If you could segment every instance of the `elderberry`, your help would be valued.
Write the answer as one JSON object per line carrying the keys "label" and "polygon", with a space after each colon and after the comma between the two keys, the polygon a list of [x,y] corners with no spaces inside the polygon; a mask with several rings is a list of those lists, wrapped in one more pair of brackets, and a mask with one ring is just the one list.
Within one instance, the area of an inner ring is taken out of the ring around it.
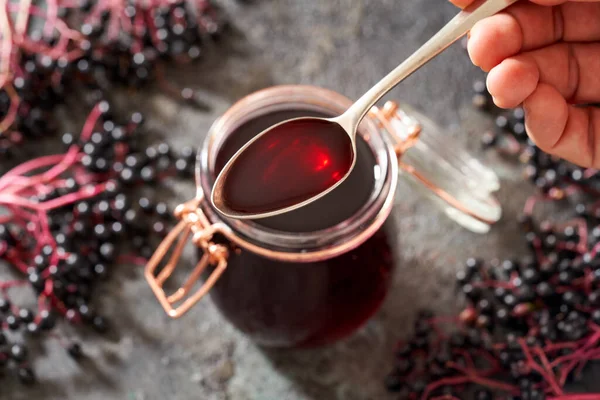
{"label": "elderberry", "polygon": [[18,375],[18,380],[25,385],[30,385],[34,383],[35,381],[35,376],[33,371],[30,367],[22,366],[24,367],[19,367],[17,371]]}
{"label": "elderberry", "polygon": [[81,359],[84,355],[81,347],[79,343],[74,342],[69,345],[67,349],[68,354],[74,359],[77,360]]}
{"label": "elderberry", "polygon": [[[464,376],[476,377],[484,364],[500,366],[484,378],[491,382],[489,386],[471,382],[466,385],[476,399],[492,399],[501,394],[494,391],[494,387],[509,384],[519,393],[517,399],[545,399],[554,389],[548,378],[532,362],[556,365],[550,373],[558,379],[560,390],[566,391],[564,384],[572,379],[576,368],[582,369],[588,361],[584,354],[595,355],[600,347],[600,268],[597,253],[600,248],[600,234],[593,234],[594,230],[600,232],[600,208],[595,205],[593,198],[584,203],[581,199],[570,207],[574,219],[562,224],[547,220],[535,221],[531,208],[527,210],[519,220],[530,254],[517,262],[510,257],[504,261],[496,259],[486,262],[471,257],[456,275],[456,282],[467,305],[457,319],[460,330],[445,337],[434,316],[427,319],[427,325],[417,319],[412,346],[397,353],[398,376],[406,378],[398,384],[409,388],[414,398],[430,388],[432,397],[443,396],[441,389],[465,391]],[[530,154],[537,164],[532,167],[538,171],[543,169],[547,181],[558,186],[561,174],[557,173],[556,164],[561,161],[543,154],[539,150],[531,148]],[[424,386],[421,391],[413,389],[409,377],[420,365]],[[447,385],[455,380],[464,384]],[[502,127],[505,121],[501,118],[497,121]],[[449,369],[448,365],[458,365],[456,369]]]}
{"label": "elderberry", "polygon": [[[47,225],[56,245],[37,246],[29,241],[27,227],[17,221],[0,224],[0,239],[19,251],[19,261],[25,264],[26,282],[43,298],[52,295],[56,302],[41,301],[38,311],[12,305],[8,298],[0,297],[0,310],[5,328],[0,330],[0,338],[7,351],[0,359],[4,362],[9,358],[14,361],[17,375],[23,383],[33,383],[34,375],[31,367],[21,364],[29,358],[26,343],[9,343],[3,329],[17,331],[23,328],[23,341],[42,338],[44,334],[53,330],[59,321],[86,326],[100,334],[108,332],[110,323],[94,308],[97,287],[122,256],[126,257],[133,251],[143,257],[149,257],[152,250],[175,222],[166,203],[135,194],[135,187],[145,184],[139,170],[145,168],[161,169],[159,163],[177,152],[164,143],[146,149],[133,139],[140,134],[141,115],[136,114],[130,119],[138,124],[121,124],[118,117],[106,101],[98,106],[102,114],[88,136],[63,135],[63,139],[75,150],[80,149],[81,159],[76,165],[77,173],[67,170],[58,182],[48,182],[48,190],[41,191],[33,196],[38,203],[49,202],[62,197],[75,199],[47,212]],[[119,172],[110,169],[104,170],[101,164],[115,165],[121,157],[132,171],[131,186],[125,187],[117,183]],[[73,341],[66,350],[71,357],[79,360],[83,355],[80,345]],[[104,131],[122,129],[117,139]],[[1,257],[11,265],[10,253],[2,253]],[[173,176],[177,171],[165,169],[164,176]],[[195,153],[192,148],[182,153],[186,158]],[[149,157],[150,148],[155,148],[157,157]],[[124,232],[136,232],[131,236],[123,235]],[[157,174],[153,186],[159,183]],[[67,308],[54,307],[55,303]],[[426,346],[426,342],[414,345]],[[31,358],[37,354],[32,350]]]}

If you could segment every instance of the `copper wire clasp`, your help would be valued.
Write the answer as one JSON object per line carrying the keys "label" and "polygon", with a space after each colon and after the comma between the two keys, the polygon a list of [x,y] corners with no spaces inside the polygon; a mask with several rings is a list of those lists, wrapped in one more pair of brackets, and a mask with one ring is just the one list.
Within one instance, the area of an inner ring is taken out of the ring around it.
{"label": "copper wire clasp", "polygon": [[[422,129],[421,125],[418,121],[411,119],[408,129],[402,137],[399,136],[397,130],[389,127],[386,127],[395,140],[395,144],[394,149],[399,159],[407,150],[415,145],[419,139]],[[380,116],[380,121],[389,121],[399,115],[399,107],[397,103],[390,101],[388,101],[381,110],[377,110],[377,112]],[[402,119],[408,119],[408,117]]]}
{"label": "copper wire clasp", "polygon": [[[486,218],[472,211],[460,201],[449,193],[437,186],[429,180],[414,167],[402,161],[402,157],[406,151],[417,144],[423,129],[420,122],[416,119],[411,117],[407,114],[394,101],[389,101],[380,109],[374,106],[370,112],[380,123],[380,125],[388,131],[395,141],[395,152],[397,156],[399,168],[412,176],[425,187],[448,204],[463,213],[477,220],[486,224],[494,224],[495,220]],[[396,129],[394,122],[401,121],[404,129]]]}
{"label": "copper wire clasp", "polygon": [[[212,237],[220,228],[216,225],[211,224],[199,206],[203,198],[198,198],[179,205],[175,210],[175,215],[180,221],[169,233],[159,246],[145,267],[145,277],[161,305],[170,317],[177,318],[183,315],[209,291],[227,267],[228,250],[225,246],[211,242]],[[203,256],[182,286],[170,295],[166,295],[163,285],[172,274],[176,267],[186,243],[191,236],[194,244],[205,251]],[[210,264],[215,268],[198,290],[184,300],[202,274]],[[171,256],[162,270],[155,276],[155,271],[174,245]],[[174,307],[174,303],[182,302],[178,307]]]}

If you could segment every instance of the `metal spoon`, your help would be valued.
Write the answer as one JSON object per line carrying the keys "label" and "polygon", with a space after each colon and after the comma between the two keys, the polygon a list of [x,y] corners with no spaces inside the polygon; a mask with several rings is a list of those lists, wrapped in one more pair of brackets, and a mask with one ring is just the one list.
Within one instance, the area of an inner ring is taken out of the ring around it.
{"label": "metal spoon", "polygon": [[[347,178],[356,163],[356,136],[358,125],[375,103],[394,87],[467,33],[478,21],[491,16],[506,8],[518,0],[477,0],[462,11],[420,48],[361,97],[343,114],[334,118],[317,118],[311,117],[291,119],[272,126],[259,134],[237,151],[224,167],[216,179],[211,196],[211,202],[218,211],[228,217],[239,219],[255,219],[268,217],[291,211],[317,200],[333,190]],[[245,213],[234,210],[229,207],[223,195],[224,182],[239,156],[258,139],[276,127],[298,120],[312,121],[319,120],[339,125],[348,135],[352,145],[353,157],[352,165],[346,174],[332,186],[314,196],[287,207],[265,211],[260,213]]]}

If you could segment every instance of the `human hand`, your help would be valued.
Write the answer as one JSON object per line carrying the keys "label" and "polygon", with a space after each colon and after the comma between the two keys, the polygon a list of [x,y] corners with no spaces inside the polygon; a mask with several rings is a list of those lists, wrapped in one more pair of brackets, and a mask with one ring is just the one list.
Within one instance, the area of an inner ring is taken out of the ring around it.
{"label": "human hand", "polygon": [[[600,103],[600,0],[533,0],[518,2],[501,13],[481,21],[473,27],[469,35],[468,52],[473,63],[488,72],[487,85],[496,105],[502,108],[513,108],[522,104],[526,114],[526,126],[528,135],[542,149],[584,167],[600,168],[600,108],[591,106],[585,108],[585,104]],[[449,0],[459,7],[465,7],[474,0]]]}

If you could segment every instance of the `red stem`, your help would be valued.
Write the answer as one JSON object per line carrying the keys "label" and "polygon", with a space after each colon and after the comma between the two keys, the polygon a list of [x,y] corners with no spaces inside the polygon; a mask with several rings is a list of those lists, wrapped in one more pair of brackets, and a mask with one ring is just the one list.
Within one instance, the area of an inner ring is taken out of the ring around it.
{"label": "red stem", "polygon": [[550,386],[555,395],[561,395],[563,392],[556,381],[556,380],[552,371],[553,370],[547,371],[542,367],[535,362],[529,351],[529,349],[524,339],[520,338],[518,341],[521,346],[527,361],[527,365],[532,369],[538,372],[546,381]]}

